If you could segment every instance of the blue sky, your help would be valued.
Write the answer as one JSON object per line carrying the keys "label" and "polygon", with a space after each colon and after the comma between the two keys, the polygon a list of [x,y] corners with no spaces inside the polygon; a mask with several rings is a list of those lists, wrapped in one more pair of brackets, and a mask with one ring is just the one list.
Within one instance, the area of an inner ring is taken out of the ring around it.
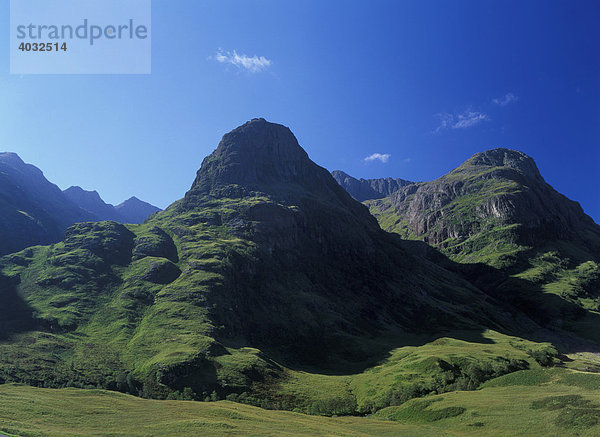
{"label": "blue sky", "polygon": [[[154,0],[152,4],[152,75],[67,75],[9,76],[8,34],[0,49],[0,150],[13,151],[43,170],[48,178],[63,188],[74,185],[97,190],[107,202],[117,203],[133,195],[163,207],[186,194],[204,157],[214,149],[223,134],[255,116],[288,125],[315,162],[331,170],[339,168],[356,177],[392,176],[412,180],[429,180],[443,175],[475,153],[492,147],[510,147],[534,156],[543,175],[557,190],[580,203],[600,223],[600,7],[597,2],[547,1],[243,1]],[[9,2],[1,2],[0,27],[9,27]]]}

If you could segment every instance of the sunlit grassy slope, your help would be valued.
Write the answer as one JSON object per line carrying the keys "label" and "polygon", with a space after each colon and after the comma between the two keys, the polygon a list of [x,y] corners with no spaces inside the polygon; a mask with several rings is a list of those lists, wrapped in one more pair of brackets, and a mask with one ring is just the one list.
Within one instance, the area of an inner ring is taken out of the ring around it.
{"label": "sunlit grassy slope", "polygon": [[429,424],[453,435],[480,436],[594,436],[600,435],[600,375],[580,372],[564,369],[545,369],[521,371],[489,381],[479,390],[468,392],[455,392],[412,400],[398,407],[389,407],[378,412],[375,416],[389,420],[395,420],[405,424]]}
{"label": "sunlit grassy slope", "polygon": [[427,426],[397,423],[358,417],[330,418],[277,411],[270,411],[226,401],[213,402],[167,401],[145,400],[128,395],[100,390],[66,389],[44,389],[13,385],[0,385],[0,433],[24,436],[141,436],[221,436],[225,435],[246,436],[434,436],[445,435]]}
{"label": "sunlit grassy slope", "polygon": [[291,412],[273,411],[226,401],[206,402],[149,400],[102,390],[68,389],[43,389],[10,384],[0,385],[0,433],[23,436],[67,436],[78,435],[145,436],[197,435],[210,436],[234,435],[255,436],[538,436],[597,436],[600,432],[600,375],[560,368],[519,371],[491,380],[475,391],[458,391],[411,400],[399,406],[386,408],[369,417],[331,417],[309,416]]}

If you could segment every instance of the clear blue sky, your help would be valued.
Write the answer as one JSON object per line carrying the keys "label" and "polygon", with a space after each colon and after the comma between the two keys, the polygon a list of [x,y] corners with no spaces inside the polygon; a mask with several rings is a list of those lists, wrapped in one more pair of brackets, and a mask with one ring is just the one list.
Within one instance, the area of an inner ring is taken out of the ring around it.
{"label": "clear blue sky", "polygon": [[[9,76],[8,34],[0,48],[0,150],[13,151],[42,169],[48,178],[63,188],[73,185],[98,190],[105,200],[114,204],[134,195],[162,207],[185,195],[203,158],[213,150],[224,133],[251,118],[261,117],[290,126],[313,160],[330,170],[341,169],[357,177],[393,176],[413,180],[430,180],[444,174],[478,151],[496,147],[516,148],[534,156],[546,180],[567,196],[582,203],[584,210],[600,222],[600,7],[598,2],[572,1],[300,1],[242,1],[154,0],[152,14],[152,74],[147,76]],[[8,28],[9,2],[1,2],[0,28]],[[391,155],[387,161],[363,159],[375,153]]]}

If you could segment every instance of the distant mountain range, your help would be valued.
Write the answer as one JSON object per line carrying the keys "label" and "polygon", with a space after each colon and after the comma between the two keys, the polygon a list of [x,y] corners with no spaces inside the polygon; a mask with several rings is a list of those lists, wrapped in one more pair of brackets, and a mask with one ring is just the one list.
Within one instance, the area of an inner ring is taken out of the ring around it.
{"label": "distant mountain range", "polygon": [[402,187],[413,184],[413,182],[397,178],[361,179],[357,179],[340,170],[334,170],[331,173],[335,180],[355,199],[361,202],[368,200],[385,198],[390,195]]}
{"label": "distant mountain range", "polygon": [[141,223],[145,220],[152,214],[161,210],[161,209],[141,200],[136,197],[132,197],[116,206],[111,205],[104,202],[96,191],[87,191],[77,186],[73,186],[63,191],[66,197],[81,208],[95,215],[99,221],[106,220],[111,220],[123,223]]}
{"label": "distant mountain range", "polygon": [[48,181],[37,167],[24,163],[16,153],[0,153],[0,254],[12,253],[30,246],[53,243],[61,240],[67,227],[77,222],[111,220],[122,222],[139,223],[152,213],[160,210],[133,197],[117,207],[105,204],[96,192],[87,192],[75,186],[63,192],[54,184]]}

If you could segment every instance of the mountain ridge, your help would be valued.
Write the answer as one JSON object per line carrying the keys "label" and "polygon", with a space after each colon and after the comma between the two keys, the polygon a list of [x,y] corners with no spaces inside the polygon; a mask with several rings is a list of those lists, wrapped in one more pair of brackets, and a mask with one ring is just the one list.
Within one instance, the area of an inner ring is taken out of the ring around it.
{"label": "mountain ridge", "polygon": [[18,251],[26,247],[38,244],[47,244],[59,241],[65,229],[74,222],[94,219],[91,215],[68,200],[57,186],[48,181],[41,170],[34,166],[26,163],[16,154],[11,152],[0,153],[0,255]]}
{"label": "mountain ridge", "polygon": [[15,152],[2,152],[0,156],[0,255],[17,252],[30,246],[55,243],[62,239],[64,231],[71,225],[79,222],[109,220],[139,223],[159,209],[143,202],[123,203],[118,211],[111,205],[106,204],[95,191],[86,191],[78,187],[71,187],[64,191],[46,179],[41,169],[24,162]]}
{"label": "mountain ridge", "polygon": [[489,229],[515,224],[519,228],[511,230],[515,238],[524,246],[536,244],[543,240],[570,239],[575,238],[586,240],[581,232],[588,228],[597,233],[600,228],[583,211],[580,205],[557,192],[543,179],[533,159],[521,152],[500,148],[478,153],[447,174],[431,182],[418,183],[401,189],[384,201],[371,202],[371,211],[380,218],[388,212],[397,217],[390,223],[384,223],[383,228],[400,232],[404,237],[421,238],[434,246],[446,248],[462,244],[475,235]]}
{"label": "mountain ridge", "polygon": [[331,173],[335,180],[350,193],[352,197],[361,202],[368,200],[378,199],[386,197],[404,186],[413,184],[413,182],[398,178],[393,178],[389,177],[385,178],[367,179],[357,179],[340,170],[334,170]]}
{"label": "mountain ridge", "polygon": [[75,224],[67,230],[64,241],[50,246],[34,247],[0,258],[0,294],[16,311],[0,310],[0,336],[0,380],[52,386],[91,385],[162,399],[185,394],[195,399],[228,399],[318,414],[365,414],[430,393],[476,388],[485,380],[519,370],[536,369],[557,359],[557,350],[539,340],[550,337],[570,339],[573,335],[536,314],[542,307],[523,298],[532,296],[556,306],[551,319],[563,318],[565,326],[581,315],[573,302],[537,294],[537,285],[528,278],[511,278],[505,271],[454,262],[424,242],[408,241],[384,231],[365,206],[352,198],[325,169],[312,162],[288,127],[256,118],[225,135],[214,152],[205,158],[186,196],[139,225],[108,222]]}
{"label": "mountain ridge", "polygon": [[71,200],[71,201],[83,209],[88,211],[96,217],[96,221],[112,220],[121,223],[132,223],[139,224],[146,220],[150,215],[161,210],[161,209],[141,200],[134,196],[115,206],[104,202],[97,191],[87,191],[78,186],[72,186],[62,192]]}
{"label": "mountain ridge", "polygon": [[[258,118],[225,135],[214,153],[205,158],[187,195],[141,225],[121,225],[113,222],[85,223],[70,227],[63,242],[47,247],[32,248],[0,259],[0,273],[9,287],[3,292],[30,311],[30,325],[23,325],[14,313],[5,319],[5,336],[14,340],[0,347],[1,379],[37,383],[49,379],[59,386],[71,381],[125,389],[135,394],[164,398],[187,387],[199,396],[260,396],[291,408],[296,405],[306,410],[317,401],[304,383],[292,394],[285,395],[288,380],[301,377],[296,369],[312,369],[306,378],[320,378],[319,374],[358,374],[387,355],[390,349],[426,340],[440,330],[537,330],[535,323],[514,308],[510,309],[460,276],[422,256],[422,249],[383,231],[365,206],[354,200],[323,168],[312,162],[288,128]],[[344,387],[339,401],[319,407],[313,411],[370,411],[390,404],[386,386],[356,398]],[[516,361],[498,367],[499,374],[527,365],[526,354],[510,349]],[[69,352],[50,356],[44,342],[26,343],[31,334]],[[44,366],[33,370],[27,363],[32,356],[43,357]],[[24,326],[35,326],[35,335]]]}

